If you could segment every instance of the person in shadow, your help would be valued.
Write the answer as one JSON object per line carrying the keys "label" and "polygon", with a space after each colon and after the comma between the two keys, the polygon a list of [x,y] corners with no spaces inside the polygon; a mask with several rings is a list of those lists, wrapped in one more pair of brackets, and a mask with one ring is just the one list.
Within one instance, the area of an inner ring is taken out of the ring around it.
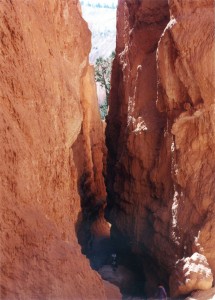
{"label": "person in shadow", "polygon": [[167,294],[165,288],[162,286],[164,285],[158,284],[157,289],[155,296],[155,299],[163,300],[167,300]]}
{"label": "person in shadow", "polygon": [[114,272],[115,272],[118,266],[117,257],[116,253],[113,253],[111,256],[111,265]]}

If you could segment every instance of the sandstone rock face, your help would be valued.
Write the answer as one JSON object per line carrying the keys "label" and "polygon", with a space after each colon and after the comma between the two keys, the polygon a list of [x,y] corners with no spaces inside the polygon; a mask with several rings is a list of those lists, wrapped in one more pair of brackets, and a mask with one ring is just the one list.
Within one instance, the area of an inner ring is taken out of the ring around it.
{"label": "sandstone rock face", "polygon": [[[92,71],[88,64],[88,56],[90,48],[90,33],[81,16],[79,2],[75,0],[5,1],[0,4],[0,29],[1,33],[0,46],[0,70],[1,74],[0,87],[0,200],[1,207],[0,214],[0,265],[1,269],[0,284],[1,288],[0,299],[106,299],[105,287],[99,275],[90,268],[88,260],[82,255],[76,236],[75,227],[81,210],[78,186],[78,168],[90,169],[89,174],[90,182],[89,191],[92,187],[96,199],[105,197],[104,184],[102,177],[102,127],[97,106]],[[74,160],[73,146],[81,131],[83,142],[78,148],[80,155],[85,154],[84,166]]]}
{"label": "sandstone rock face", "polygon": [[199,253],[195,253],[190,257],[184,258],[176,262],[176,270],[172,272],[170,279],[171,295],[174,297],[184,294],[188,294],[194,290],[209,290],[212,286],[213,280],[213,276],[211,270],[205,257]]}
{"label": "sandstone rock face", "polygon": [[[189,257],[196,251],[205,256],[213,273],[215,273],[215,260],[214,256],[215,234],[214,202],[215,192],[215,109],[214,98],[215,94],[214,69],[214,12],[213,1],[170,0],[168,5],[167,1],[120,1],[118,9],[118,27],[116,57],[113,68],[111,98],[106,135],[108,150],[108,214],[113,225],[112,230],[114,235],[123,239],[133,251],[142,257],[146,255],[153,258],[158,267],[157,275],[162,268],[168,276],[172,272],[178,259]],[[167,26],[170,13],[170,20]]]}
{"label": "sandstone rock face", "polygon": [[119,290],[120,289],[115,288],[117,287],[115,286],[109,282],[104,280],[103,282],[105,287],[106,294],[108,299],[113,300],[123,299],[122,298],[122,296]]}
{"label": "sandstone rock face", "polygon": [[158,49],[158,64],[160,79],[158,94],[158,107],[168,115],[165,129],[166,135],[171,137],[171,177],[173,181],[173,195],[171,203],[172,218],[171,235],[179,256],[189,256],[196,251],[203,254],[207,259],[211,269],[215,275],[215,255],[214,251],[215,239],[214,235],[215,225],[215,204],[214,200],[215,194],[214,184],[215,180],[215,82],[214,54],[215,50],[214,37],[214,6],[213,1],[202,1],[198,2],[188,1],[170,1],[171,20],[160,41]]}
{"label": "sandstone rock face", "polygon": [[[112,226],[112,235],[117,237],[123,246],[127,244],[135,253],[142,254],[141,248],[154,255],[157,249],[156,245],[157,230],[154,229],[154,222],[156,213],[163,213],[164,218],[169,215],[163,208],[160,212],[161,201],[155,193],[150,176],[158,156],[161,142],[161,135],[165,122],[163,115],[156,109],[157,83],[156,51],[160,37],[169,19],[168,1],[119,1],[117,17],[117,37],[116,56],[113,65],[111,97],[107,123],[106,138],[108,149],[107,178],[108,202],[108,211]],[[165,240],[166,224],[164,223],[161,229],[164,233],[162,236]],[[166,247],[164,242],[161,247]],[[163,249],[159,249],[160,254]]]}
{"label": "sandstone rock face", "polygon": [[210,300],[214,300],[215,298],[215,288],[211,288],[210,290],[204,291],[197,291],[192,293],[191,296],[187,297],[186,300],[206,300],[204,299]]}

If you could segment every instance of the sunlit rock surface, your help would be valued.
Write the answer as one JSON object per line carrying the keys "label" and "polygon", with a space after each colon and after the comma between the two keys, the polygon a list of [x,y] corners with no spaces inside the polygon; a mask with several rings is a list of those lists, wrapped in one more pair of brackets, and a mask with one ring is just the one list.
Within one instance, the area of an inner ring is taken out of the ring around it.
{"label": "sunlit rock surface", "polygon": [[192,293],[192,295],[184,299],[188,300],[214,300],[215,298],[215,288],[212,288],[212,289],[205,291],[196,291]]}
{"label": "sunlit rock surface", "polygon": [[170,279],[170,290],[171,296],[176,297],[183,294],[185,295],[189,293],[194,290],[209,290],[212,286],[213,280],[213,276],[211,270],[205,257],[199,253],[195,253],[190,257],[184,258],[176,262],[175,269],[172,273]]}
{"label": "sunlit rock surface", "polygon": [[176,261],[184,257],[190,257],[195,251],[205,255],[213,275],[215,271],[215,231],[215,203],[215,109],[214,98],[215,94],[214,69],[214,5],[212,0],[204,1],[182,1],[178,0],[164,1],[120,1],[118,9],[116,58],[113,67],[111,97],[106,135],[108,150],[108,171],[107,175],[108,191],[108,207],[107,214],[113,224],[111,233],[116,239],[125,241],[130,248],[144,260],[144,256],[151,257],[153,262],[148,271],[155,274],[155,281],[166,280],[174,268]]}
{"label": "sunlit rock surface", "polygon": [[[165,113],[167,118],[163,136],[170,142],[165,142],[160,153],[166,149],[171,152],[168,163],[171,167],[171,172],[173,195],[167,203],[171,213],[171,222],[170,231],[171,239],[176,246],[177,257],[190,256],[197,251],[205,256],[214,274],[215,270],[215,254],[214,250],[215,240],[215,220],[214,216],[215,208],[215,191],[214,186],[215,178],[215,80],[214,55],[215,51],[214,34],[214,6],[213,1],[170,1],[171,19],[160,41],[158,49],[158,67],[159,71],[158,104],[159,109]],[[161,161],[161,153],[159,157],[160,162],[157,166],[156,174],[158,174],[159,168],[164,165]],[[164,180],[158,177],[159,186]]]}
{"label": "sunlit rock surface", "polygon": [[[82,254],[76,238],[76,224],[81,215],[80,198],[78,188],[78,168],[88,174],[89,183],[88,190],[92,190],[95,200],[106,197],[102,175],[102,126],[100,121],[92,70],[88,67],[88,56],[90,49],[90,33],[81,16],[79,3],[75,0],[5,1],[0,3],[0,70],[1,74],[0,87],[0,203],[0,269],[0,299],[103,299],[112,298],[114,291],[119,294],[118,290],[107,284],[103,285],[102,279],[91,269],[88,261]],[[79,163],[73,159],[74,155],[72,147],[80,134],[82,134],[82,141],[79,145],[78,151],[85,159]]]}

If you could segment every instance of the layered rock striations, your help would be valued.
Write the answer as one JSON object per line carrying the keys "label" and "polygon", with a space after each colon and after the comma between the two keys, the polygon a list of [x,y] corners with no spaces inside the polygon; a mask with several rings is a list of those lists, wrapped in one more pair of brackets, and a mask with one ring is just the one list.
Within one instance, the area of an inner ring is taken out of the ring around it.
{"label": "layered rock striations", "polygon": [[[113,66],[111,96],[106,135],[108,151],[107,178],[108,202],[108,212],[112,225],[112,234],[123,240],[122,245],[126,244],[136,253],[143,253],[142,248],[149,254],[155,255],[153,234],[155,236],[154,223],[154,213],[159,210],[161,200],[157,199],[150,176],[159,153],[159,147],[162,142],[161,134],[165,124],[165,118],[158,110],[156,106],[157,86],[156,52],[159,40],[169,20],[169,10],[167,1],[119,1],[117,20],[117,37],[116,56]],[[162,229],[165,234],[166,229],[164,224]]]}
{"label": "layered rock striations", "polygon": [[[1,142],[0,153],[0,231],[1,235],[0,252],[0,265],[1,269],[0,282],[0,299],[106,299],[109,286],[105,288],[101,279],[90,267],[88,260],[81,254],[76,235],[77,224],[81,217],[81,199],[78,188],[79,175],[78,170],[83,168],[90,178],[90,184],[87,188],[93,192],[96,199],[105,198],[105,191],[102,176],[102,126],[99,115],[93,82],[93,74],[88,63],[88,56],[90,48],[90,33],[81,16],[79,2],[75,0],[14,1],[4,0],[0,6],[0,70],[1,74],[0,87],[0,138]],[[76,161],[73,146],[82,132],[82,141],[77,148],[81,156],[84,152],[84,160]],[[114,291],[111,286],[110,291],[113,298]]]}
{"label": "layered rock striations", "polygon": [[[145,257],[152,258],[151,271],[158,275],[157,281],[166,278],[177,269],[177,261],[185,257],[189,258],[196,252],[204,256],[211,270],[215,274],[214,241],[215,220],[214,216],[215,146],[215,108],[214,99],[215,95],[214,52],[214,12],[213,1],[184,1],[180,0],[164,1],[125,1],[119,1],[118,11],[116,56],[113,67],[111,96],[106,135],[108,150],[108,167],[107,171],[108,207],[107,214],[112,223],[112,235],[123,240],[132,251],[140,256],[143,261]],[[189,288],[183,289],[183,293],[190,292]],[[177,291],[181,292],[179,280]],[[198,288],[198,284],[192,287],[192,289]],[[158,267],[153,271],[153,265]]]}
{"label": "layered rock striations", "polygon": [[159,109],[166,112],[167,118],[165,130],[171,137],[171,176],[173,180],[173,194],[171,206],[171,237],[177,248],[178,256],[191,256],[194,252],[198,252],[206,257],[213,274],[215,274],[215,255],[214,250],[215,240],[214,236],[215,224],[215,204],[214,200],[215,194],[215,157],[214,153],[215,147],[215,67],[214,55],[215,51],[214,34],[214,1],[202,1],[198,2],[190,1],[170,1],[171,20],[161,38],[158,49],[158,66],[159,72],[158,105]]}

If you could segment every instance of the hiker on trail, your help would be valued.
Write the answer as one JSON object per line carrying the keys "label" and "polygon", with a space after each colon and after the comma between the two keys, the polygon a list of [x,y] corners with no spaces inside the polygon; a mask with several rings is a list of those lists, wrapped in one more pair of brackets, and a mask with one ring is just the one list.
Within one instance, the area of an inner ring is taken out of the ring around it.
{"label": "hiker on trail", "polygon": [[112,262],[111,260],[111,265],[114,272],[115,272],[118,266],[117,261],[117,257],[116,253],[113,253],[111,256]]}
{"label": "hiker on trail", "polygon": [[155,299],[163,300],[167,300],[167,294],[165,288],[160,284],[158,284],[157,289],[155,296]]}

